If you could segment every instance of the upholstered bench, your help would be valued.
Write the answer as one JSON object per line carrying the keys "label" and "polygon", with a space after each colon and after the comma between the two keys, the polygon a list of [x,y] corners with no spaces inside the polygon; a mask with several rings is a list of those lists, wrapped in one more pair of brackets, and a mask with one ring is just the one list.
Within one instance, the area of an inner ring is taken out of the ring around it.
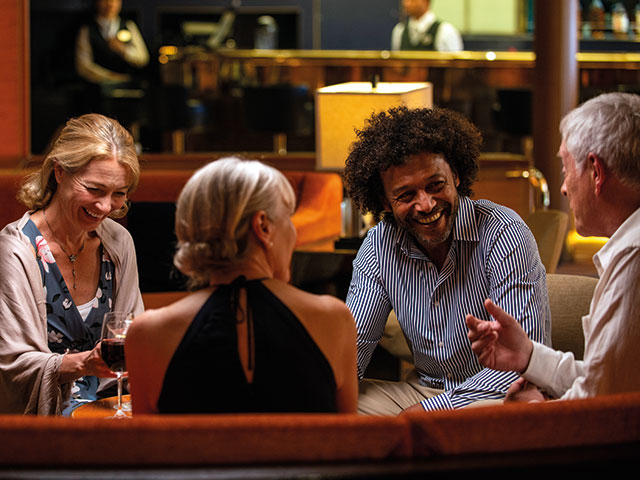
{"label": "upholstered bench", "polygon": [[39,478],[32,473],[68,469],[71,478],[78,478],[79,471],[89,478],[108,468],[115,477],[120,469],[135,472],[136,478],[152,478],[161,470],[174,472],[172,478],[195,475],[193,469],[201,469],[199,478],[242,478],[249,475],[251,469],[263,468],[261,478],[307,478],[313,471],[313,478],[348,478],[377,476],[411,478],[419,473],[432,472],[460,478],[472,472],[510,473],[528,471],[547,477],[561,474],[617,474],[635,463],[640,444],[640,392],[583,400],[534,404],[518,404],[451,411],[428,412],[389,417],[329,414],[269,414],[139,416],[127,420],[77,419],[7,415],[0,415],[0,477],[9,472],[19,472],[25,478]]}

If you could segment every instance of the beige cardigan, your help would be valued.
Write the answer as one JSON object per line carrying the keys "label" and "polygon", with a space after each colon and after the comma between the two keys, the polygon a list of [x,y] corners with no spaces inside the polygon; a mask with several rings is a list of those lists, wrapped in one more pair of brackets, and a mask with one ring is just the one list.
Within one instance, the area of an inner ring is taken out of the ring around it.
{"label": "beige cardigan", "polygon": [[[35,252],[29,240],[21,231],[31,216],[27,212],[21,219],[7,225],[0,233],[0,413],[16,413],[48,415],[59,414],[70,392],[70,384],[59,384],[58,378],[62,355],[51,352],[48,347],[47,331],[46,298]],[[144,309],[139,288],[135,250],[131,236],[126,229],[111,219],[105,219],[95,231],[114,263],[115,273],[113,310],[131,311],[138,315]]]}

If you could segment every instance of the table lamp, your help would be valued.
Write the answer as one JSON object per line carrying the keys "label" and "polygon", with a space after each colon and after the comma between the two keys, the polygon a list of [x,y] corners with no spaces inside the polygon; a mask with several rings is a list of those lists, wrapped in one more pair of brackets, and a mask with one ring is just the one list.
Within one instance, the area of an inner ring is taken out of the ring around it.
{"label": "table lamp", "polygon": [[[316,170],[342,171],[352,143],[357,139],[355,130],[364,128],[365,120],[375,113],[385,111],[390,108],[403,105],[409,108],[432,108],[433,88],[430,82],[375,82],[350,82],[323,87],[316,90]],[[362,217],[349,199],[345,198],[343,205],[343,232],[341,240],[337,242],[336,247],[357,244],[361,236]]]}

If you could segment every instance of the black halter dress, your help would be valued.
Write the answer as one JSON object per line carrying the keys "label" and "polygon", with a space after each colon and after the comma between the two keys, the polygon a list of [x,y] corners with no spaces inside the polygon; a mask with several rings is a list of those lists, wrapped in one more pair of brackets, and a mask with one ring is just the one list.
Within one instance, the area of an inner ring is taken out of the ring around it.
{"label": "black halter dress", "polygon": [[[295,412],[336,412],[336,384],[331,366],[299,320],[260,280],[248,280],[240,277],[230,284],[219,286],[205,303],[187,330],[167,369],[158,403],[159,413]],[[252,381],[248,382],[237,349],[237,312],[240,307],[238,299],[241,288],[247,292],[247,313],[240,316],[248,323],[249,363],[254,372]]]}

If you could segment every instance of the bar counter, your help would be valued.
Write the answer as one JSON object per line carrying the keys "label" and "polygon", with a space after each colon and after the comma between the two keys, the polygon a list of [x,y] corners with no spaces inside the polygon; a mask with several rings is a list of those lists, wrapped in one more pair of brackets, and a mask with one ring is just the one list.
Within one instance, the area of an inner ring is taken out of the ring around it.
{"label": "bar counter", "polygon": [[[222,84],[239,80],[245,83],[271,84],[280,82],[303,83],[314,89],[331,84],[346,81],[366,81],[376,74],[384,81],[423,81],[431,79],[439,71],[445,72],[443,90],[453,87],[461,76],[472,75],[487,84],[496,87],[533,86],[532,71],[535,67],[535,53],[520,51],[477,51],[443,52],[327,50],[255,50],[221,49],[214,52],[192,47],[180,48],[165,46],[160,48],[163,80],[168,83],[178,83],[200,90],[215,90]],[[619,85],[640,84],[640,53],[621,53],[579,52],[576,56],[580,72],[580,83],[583,88],[613,88]]]}

